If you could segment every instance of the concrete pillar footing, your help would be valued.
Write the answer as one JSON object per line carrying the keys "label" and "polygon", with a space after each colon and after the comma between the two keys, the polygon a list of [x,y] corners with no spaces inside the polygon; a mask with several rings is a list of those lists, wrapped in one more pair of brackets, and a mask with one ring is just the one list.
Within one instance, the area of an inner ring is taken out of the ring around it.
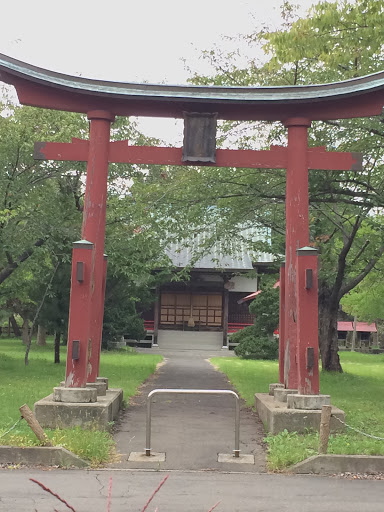
{"label": "concrete pillar footing", "polygon": [[287,406],[289,409],[312,410],[321,410],[323,405],[331,405],[331,399],[330,395],[312,395],[294,394],[290,394],[287,398]]}
{"label": "concrete pillar footing", "polygon": [[299,390],[295,389],[275,388],[274,391],[274,397],[276,401],[283,402],[287,402],[287,397],[288,395],[297,394]]}
{"label": "concrete pillar footing", "polygon": [[109,379],[106,377],[96,377],[96,382],[103,382],[107,385],[106,386],[107,391],[109,387]]}
{"label": "concrete pillar footing", "polygon": [[280,383],[273,383],[269,384],[269,395],[274,396],[274,390],[277,389],[282,389],[284,388],[284,384]]}
{"label": "concrete pillar footing", "polygon": [[107,385],[106,383],[102,381],[100,381],[91,383],[90,382],[86,383],[86,388],[95,388],[97,392],[97,396],[104,396],[106,395]]}
{"label": "concrete pillar footing", "polygon": [[53,402],[79,403],[92,403],[97,402],[97,392],[96,388],[80,388],[58,387],[53,388]]}

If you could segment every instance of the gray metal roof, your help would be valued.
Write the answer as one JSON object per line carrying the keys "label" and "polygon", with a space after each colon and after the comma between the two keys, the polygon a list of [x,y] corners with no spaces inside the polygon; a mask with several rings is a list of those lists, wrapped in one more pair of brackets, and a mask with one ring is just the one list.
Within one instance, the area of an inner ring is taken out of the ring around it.
{"label": "gray metal roof", "polygon": [[128,97],[163,98],[169,101],[183,99],[187,100],[194,99],[198,101],[228,101],[277,103],[318,101],[324,98],[343,96],[384,88],[384,72],[377,73],[340,82],[323,84],[287,86],[232,87],[228,86],[190,86],[155,84],[146,84],[106,81],[78,77],[51,71],[31,65],[4,55],[0,53],[0,79],[1,77],[1,70],[8,71],[20,77],[27,77],[32,81],[49,84],[54,87],[65,88],[98,95],[111,95],[117,97]]}
{"label": "gray metal roof", "polygon": [[[323,84],[288,86],[231,87],[142,84],[96,80],[62,74],[37,67],[0,54],[0,80],[15,85],[21,104],[86,113],[95,110],[105,110],[115,115],[183,117],[183,111],[216,112],[219,119],[254,120],[284,120],[294,117],[306,116],[311,120],[362,117],[382,114],[384,100],[384,72],[377,73],[341,82]],[[359,98],[359,102],[351,98]]]}
{"label": "gray metal roof", "polygon": [[275,260],[272,254],[260,252],[251,252],[245,240],[254,241],[268,242],[270,237],[267,229],[259,229],[251,228],[242,230],[237,238],[233,238],[223,241],[217,240],[208,249],[203,249],[212,237],[212,231],[206,231],[195,236],[189,240],[184,240],[172,244],[166,249],[166,253],[176,268],[183,268],[192,264],[192,269],[230,270],[243,271],[252,270],[255,264],[267,263],[271,263]]}

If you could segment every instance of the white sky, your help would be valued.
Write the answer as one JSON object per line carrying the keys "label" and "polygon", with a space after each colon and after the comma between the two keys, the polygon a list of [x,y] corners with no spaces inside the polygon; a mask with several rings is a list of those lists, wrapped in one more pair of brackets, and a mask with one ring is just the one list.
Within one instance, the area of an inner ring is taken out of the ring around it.
{"label": "white sky", "polygon": [[[265,24],[277,26],[280,21],[280,6],[282,0],[136,0],[48,0],[7,0],[7,8],[2,7],[3,21],[0,33],[0,53],[48,69],[72,75],[115,81],[184,84],[189,76],[182,59],[195,71],[202,73],[210,70],[199,57],[203,49],[210,49],[214,44],[230,49],[229,44],[221,36],[234,36],[240,33],[252,33],[255,28]],[[163,138],[165,130],[172,132],[173,121],[168,120],[146,121],[142,125],[147,134]],[[300,13],[304,13],[316,0],[297,0],[293,3],[300,4]],[[171,140],[181,138],[173,133]]]}

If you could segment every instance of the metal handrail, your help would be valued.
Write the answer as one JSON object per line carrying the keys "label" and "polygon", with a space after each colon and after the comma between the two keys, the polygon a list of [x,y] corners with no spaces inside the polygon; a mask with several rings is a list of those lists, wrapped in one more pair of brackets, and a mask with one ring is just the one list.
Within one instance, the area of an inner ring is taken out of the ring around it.
{"label": "metal handrail", "polygon": [[146,431],[146,442],[145,455],[150,457],[151,453],[151,411],[152,397],[156,394],[208,394],[231,395],[235,397],[235,443],[234,456],[238,458],[240,454],[239,443],[240,445],[240,415],[239,396],[233,390],[212,390],[190,389],[155,389],[148,394],[147,401]]}

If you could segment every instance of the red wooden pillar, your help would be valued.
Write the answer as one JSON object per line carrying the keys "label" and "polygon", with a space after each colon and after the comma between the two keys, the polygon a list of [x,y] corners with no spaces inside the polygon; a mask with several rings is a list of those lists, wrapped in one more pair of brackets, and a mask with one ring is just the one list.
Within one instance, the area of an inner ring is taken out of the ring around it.
{"label": "red wooden pillar", "polygon": [[86,240],[82,240],[73,244],[71,282],[70,307],[71,314],[69,318],[67,360],[66,371],[66,379],[65,383],[66,387],[85,387],[87,380],[88,354],[90,349],[90,326],[92,314],[91,299],[92,282],[91,275],[93,263],[94,249],[94,245]]}
{"label": "red wooden pillar", "polygon": [[280,268],[280,294],[279,317],[279,383],[284,384],[284,376],[285,354],[285,263],[283,263]]}
{"label": "red wooden pillar", "polygon": [[223,338],[222,347],[224,348],[228,348],[228,327],[229,305],[229,290],[225,287],[226,283],[224,283],[223,300]]}
{"label": "red wooden pillar", "polygon": [[297,336],[296,271],[296,250],[301,247],[307,246],[309,242],[308,189],[307,132],[311,122],[305,118],[290,118],[285,121],[285,125],[288,129],[288,150],[286,196],[286,268],[285,275],[286,279],[285,290],[285,353],[290,355],[285,362],[285,368],[284,385],[290,389],[296,389],[298,384],[297,363],[296,358]]}
{"label": "red wooden pillar", "polygon": [[[100,365],[100,357],[102,337],[103,317],[104,311],[105,293],[106,287],[107,267],[108,259],[107,255],[104,255],[103,272],[102,289],[100,305],[100,311],[98,316],[96,320],[97,324],[97,330],[100,334],[100,345],[98,350],[96,350],[97,362],[96,360],[97,373],[96,377],[98,377],[100,373],[99,371]],[[90,360],[88,364],[92,365],[92,360]],[[96,382],[89,379],[88,382]]]}
{"label": "red wooden pillar", "polygon": [[298,390],[299,394],[311,395],[319,394],[319,362],[318,339],[318,290],[317,267],[317,250],[310,247],[304,247],[297,250],[296,272],[297,274],[297,351],[298,373]]}
{"label": "red wooden pillar", "polygon": [[87,167],[87,175],[83,217],[82,238],[89,240],[94,244],[94,262],[92,270],[92,292],[91,296],[92,314],[90,326],[91,347],[89,355],[88,374],[87,382],[95,382],[99,372],[99,365],[101,341],[103,302],[104,250],[107,189],[108,168],[109,158],[110,126],[115,117],[111,113],[103,111],[90,111],[88,115],[90,126],[89,149]]}

